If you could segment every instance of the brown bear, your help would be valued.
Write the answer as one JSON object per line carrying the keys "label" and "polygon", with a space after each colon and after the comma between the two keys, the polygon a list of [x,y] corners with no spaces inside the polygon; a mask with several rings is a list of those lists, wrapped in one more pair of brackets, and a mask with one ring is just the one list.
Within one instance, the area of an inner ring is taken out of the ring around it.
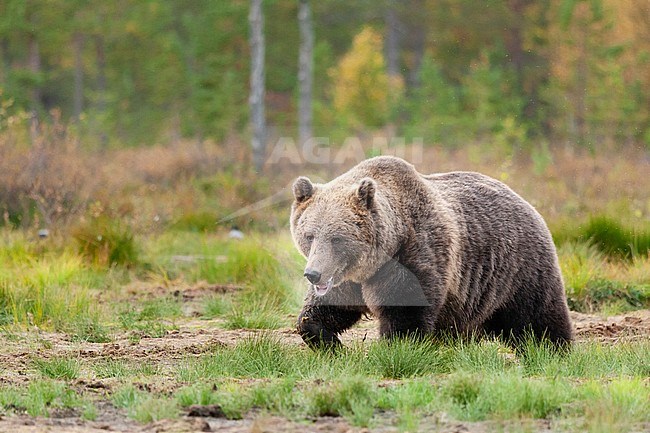
{"label": "brown bear", "polygon": [[487,176],[471,172],[456,172],[427,175],[419,174],[412,165],[399,158],[383,156],[366,160],[327,184],[314,184],[306,177],[297,178],[293,186],[294,200],[290,221],[292,237],[297,247],[307,260],[304,275],[311,284],[298,323],[298,330],[304,341],[314,348],[340,344],[338,335],[369,313],[379,319],[381,337],[413,335],[458,335],[479,334],[500,335],[515,345],[528,334],[562,347],[572,340],[572,330],[557,255],[549,230],[539,213],[528,203],[504,184]]}

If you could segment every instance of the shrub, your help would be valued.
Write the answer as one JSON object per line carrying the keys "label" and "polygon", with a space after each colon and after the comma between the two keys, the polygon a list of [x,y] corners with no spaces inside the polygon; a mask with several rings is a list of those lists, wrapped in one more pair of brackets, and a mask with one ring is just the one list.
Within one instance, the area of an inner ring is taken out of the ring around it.
{"label": "shrub", "polygon": [[4,217],[0,224],[8,222],[14,226],[28,226],[33,223],[43,222],[48,225],[68,221],[83,210],[87,203],[101,181],[99,176],[91,170],[87,155],[78,149],[76,140],[59,121],[59,117],[54,115],[52,124],[43,123],[31,144],[14,129],[22,127],[9,128],[0,135],[0,212]]}
{"label": "shrub", "polygon": [[384,125],[388,119],[392,103],[391,99],[393,90],[399,95],[402,86],[401,82],[391,82],[385,68],[385,63],[382,52],[382,40],[380,35],[369,27],[365,27],[354,39],[350,50],[342,59],[337,68],[330,72],[335,84],[333,95],[334,99],[333,104],[337,111],[348,116],[354,126],[378,127]]}
{"label": "shrub", "polygon": [[79,227],[73,231],[73,237],[77,241],[80,253],[89,259],[93,264],[101,266],[120,265],[134,265],[138,263],[138,251],[135,244],[134,236],[130,227],[125,225],[118,220],[102,217],[92,219],[90,223]]}

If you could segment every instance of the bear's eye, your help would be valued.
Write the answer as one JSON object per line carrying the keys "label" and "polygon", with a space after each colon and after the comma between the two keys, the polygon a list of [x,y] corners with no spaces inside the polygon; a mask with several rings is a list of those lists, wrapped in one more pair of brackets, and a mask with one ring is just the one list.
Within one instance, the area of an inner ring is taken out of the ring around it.
{"label": "bear's eye", "polygon": [[313,241],[314,237],[313,235],[309,234],[310,235],[306,235],[306,238],[307,242],[311,243]]}
{"label": "bear's eye", "polygon": [[342,244],[344,240],[343,239],[342,237],[332,237],[331,239],[331,243],[336,245],[341,244]]}

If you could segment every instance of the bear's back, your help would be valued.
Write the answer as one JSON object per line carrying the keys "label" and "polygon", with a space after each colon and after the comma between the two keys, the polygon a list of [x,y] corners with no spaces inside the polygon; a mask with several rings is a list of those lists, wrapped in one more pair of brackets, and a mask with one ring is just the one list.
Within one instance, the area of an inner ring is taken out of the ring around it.
{"label": "bear's back", "polygon": [[538,212],[525,200],[505,184],[488,176],[479,173],[458,171],[454,172],[427,175],[423,176],[427,183],[451,203],[456,205],[458,210],[471,211],[476,214],[492,219],[496,217],[506,217],[511,220],[518,220],[522,218],[529,221],[531,217],[537,222],[541,222],[545,226]]}

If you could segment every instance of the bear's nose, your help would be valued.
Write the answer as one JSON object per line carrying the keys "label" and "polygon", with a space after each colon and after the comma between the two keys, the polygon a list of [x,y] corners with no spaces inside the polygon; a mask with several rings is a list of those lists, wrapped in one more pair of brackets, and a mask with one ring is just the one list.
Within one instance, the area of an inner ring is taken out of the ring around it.
{"label": "bear's nose", "polygon": [[313,284],[317,284],[319,281],[321,277],[321,273],[315,270],[308,268],[305,271],[304,276]]}

